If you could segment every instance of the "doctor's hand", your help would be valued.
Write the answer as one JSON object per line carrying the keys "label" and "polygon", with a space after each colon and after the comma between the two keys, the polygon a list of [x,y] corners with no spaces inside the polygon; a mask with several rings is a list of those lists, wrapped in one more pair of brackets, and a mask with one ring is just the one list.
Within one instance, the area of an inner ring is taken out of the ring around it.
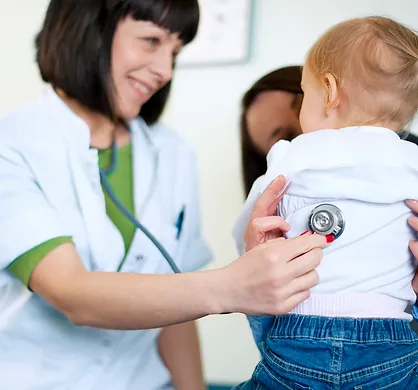
{"label": "doctor's hand", "polygon": [[287,222],[282,218],[277,215],[277,207],[285,192],[286,181],[284,176],[279,176],[269,184],[269,185],[260,196],[255,205],[251,214],[249,222],[244,234],[244,238],[247,251],[262,243],[275,238],[283,237],[283,233],[288,231],[290,228]]}
{"label": "doctor's hand", "polygon": [[326,237],[310,233],[299,237],[288,239],[282,237],[284,231],[289,229],[288,224],[281,218],[276,215],[276,208],[283,194],[281,194],[285,186],[285,178],[281,176],[274,180],[261,195],[255,205],[245,235],[247,252],[226,268],[227,278],[224,283],[229,290],[226,301],[225,311],[241,312],[247,314],[269,314],[276,315],[285,314],[309,297],[311,288],[318,283],[318,275],[315,270],[322,258],[322,249],[326,244]]}
{"label": "doctor's hand", "polygon": [[224,293],[223,312],[238,312],[246,314],[264,314],[279,315],[287,313],[299,304],[309,297],[311,288],[318,283],[318,275],[315,269],[320,263],[322,258],[322,249],[326,244],[325,236],[309,233],[305,235],[289,239],[277,238],[268,241],[255,247],[225,268],[223,285]]}
{"label": "doctor's hand", "polygon": [[[418,241],[414,240],[416,241],[410,241],[409,246],[411,251],[416,259],[418,260]],[[407,204],[412,210],[415,214],[418,214],[418,201],[414,200],[409,200],[408,199]],[[416,215],[409,218],[408,221],[411,227],[417,231],[418,233],[418,218]],[[413,279],[412,284],[414,290],[418,297],[418,269]]]}

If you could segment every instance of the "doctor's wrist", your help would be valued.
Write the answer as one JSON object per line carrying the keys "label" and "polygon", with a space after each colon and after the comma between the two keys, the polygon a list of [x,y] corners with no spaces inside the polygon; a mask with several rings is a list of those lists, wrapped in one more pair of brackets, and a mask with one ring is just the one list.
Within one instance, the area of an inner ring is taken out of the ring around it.
{"label": "doctor's wrist", "polygon": [[227,268],[228,267],[224,267],[211,270],[203,271],[202,274],[204,280],[202,286],[204,286],[202,293],[207,296],[205,300],[207,315],[221,314],[227,312],[231,312],[232,308],[231,301],[231,290],[229,287],[231,282]]}
{"label": "doctor's wrist", "polygon": [[234,313],[238,312],[238,308],[246,304],[241,301],[241,294],[236,292],[241,289],[237,287],[238,281],[233,269],[230,265],[225,267],[219,268],[213,271],[217,274],[213,276],[213,281],[212,288],[214,300],[213,305],[216,314],[221,314]]}

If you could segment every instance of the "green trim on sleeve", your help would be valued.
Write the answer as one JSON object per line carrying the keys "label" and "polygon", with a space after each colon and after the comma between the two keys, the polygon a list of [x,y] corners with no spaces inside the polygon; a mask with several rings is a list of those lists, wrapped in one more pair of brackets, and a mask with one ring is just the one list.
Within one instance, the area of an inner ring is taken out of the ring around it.
{"label": "green trim on sleeve", "polygon": [[23,254],[17,258],[8,266],[8,270],[16,277],[21,280],[24,285],[28,287],[31,274],[39,262],[49,253],[54,249],[61,245],[65,243],[71,243],[73,242],[71,237],[62,236],[51,239],[33,248],[27,252]]}

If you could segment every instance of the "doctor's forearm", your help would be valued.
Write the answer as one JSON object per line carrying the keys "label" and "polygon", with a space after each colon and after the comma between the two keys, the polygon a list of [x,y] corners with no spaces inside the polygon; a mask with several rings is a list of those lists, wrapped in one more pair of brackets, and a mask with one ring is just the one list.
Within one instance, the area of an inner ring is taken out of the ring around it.
{"label": "doctor's forearm", "polygon": [[197,390],[205,390],[206,387],[204,383],[200,352],[199,338],[195,321],[194,321],[167,327],[162,330],[159,339],[159,352],[164,362],[171,374],[173,387],[177,390],[186,390],[190,389]]}
{"label": "doctor's forearm", "polygon": [[52,251],[35,267],[30,279],[30,288],[59,310],[73,322],[80,325],[111,329],[145,329],[162,327],[192,320],[211,314],[222,312],[220,292],[225,284],[220,281],[221,270],[206,271],[176,275],[149,275],[107,272],[87,272],[72,244],[64,244]]}
{"label": "doctor's forearm", "polygon": [[85,281],[79,284],[79,288],[73,297],[78,308],[74,314],[74,323],[102,328],[121,329],[147,329],[167,326],[200,318],[209,314],[214,314],[219,311],[213,306],[212,298],[215,294],[211,291],[211,278],[207,271],[199,273],[175,275],[150,275],[95,272],[85,276]]}

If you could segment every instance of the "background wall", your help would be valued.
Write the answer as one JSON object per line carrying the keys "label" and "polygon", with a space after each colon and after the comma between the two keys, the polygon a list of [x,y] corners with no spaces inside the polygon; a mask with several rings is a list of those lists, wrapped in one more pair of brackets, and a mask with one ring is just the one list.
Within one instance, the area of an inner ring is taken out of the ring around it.
{"label": "background wall", "polygon": [[[254,0],[252,57],[248,63],[239,65],[218,67],[179,69],[175,77],[171,102],[164,116],[164,121],[183,135],[192,145],[197,153],[200,173],[200,187],[204,232],[215,253],[215,260],[210,267],[226,265],[237,256],[229,233],[243,201],[240,170],[239,143],[239,102],[244,91],[259,77],[270,70],[285,65],[303,63],[305,53],[316,38],[328,27],[344,19],[364,15],[376,14],[390,16],[418,30],[418,0],[318,0],[314,1]],[[43,87],[34,64],[32,45],[33,37],[41,22],[48,0],[0,0],[0,115],[36,96]],[[245,317],[239,315],[211,317],[200,321],[206,375],[212,381],[235,382],[248,379],[258,358]]]}

